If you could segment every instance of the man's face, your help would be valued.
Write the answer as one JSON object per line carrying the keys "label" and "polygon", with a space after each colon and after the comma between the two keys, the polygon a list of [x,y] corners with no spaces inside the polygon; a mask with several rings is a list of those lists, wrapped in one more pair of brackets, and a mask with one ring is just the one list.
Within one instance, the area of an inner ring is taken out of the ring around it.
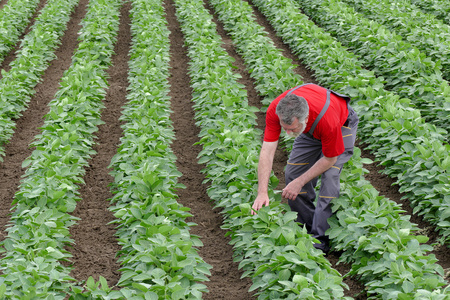
{"label": "man's face", "polygon": [[295,138],[301,134],[306,128],[306,124],[307,120],[306,118],[303,122],[299,122],[297,118],[294,117],[294,121],[289,125],[281,121],[280,120],[280,124],[282,127],[286,132],[288,136]]}

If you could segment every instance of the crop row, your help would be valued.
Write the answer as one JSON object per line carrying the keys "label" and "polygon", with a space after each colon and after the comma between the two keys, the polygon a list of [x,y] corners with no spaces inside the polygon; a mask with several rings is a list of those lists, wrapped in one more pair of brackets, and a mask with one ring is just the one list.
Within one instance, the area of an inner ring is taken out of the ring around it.
{"label": "crop row", "polygon": [[3,160],[5,144],[11,139],[15,126],[15,121],[26,107],[33,94],[35,93],[34,88],[41,79],[41,77],[51,61],[56,57],[54,53],[66,28],[70,15],[78,1],[72,1],[49,0],[47,4],[41,11],[30,31],[23,39],[21,43],[21,49],[18,50],[16,59],[10,64],[11,68],[8,72],[1,71],[3,76],[0,82],[0,161]]}
{"label": "crop row", "polygon": [[448,283],[444,278],[444,269],[438,264],[434,254],[426,254],[434,249],[430,246],[423,244],[428,241],[428,237],[418,235],[418,227],[409,221],[410,215],[405,215],[399,204],[379,195],[375,188],[368,183],[362,176],[365,170],[359,158],[359,149],[345,169],[341,174],[342,190],[340,197],[333,204],[333,209],[336,213],[330,220],[330,229],[328,233],[335,249],[344,251],[340,257],[340,262],[352,263],[352,269],[347,275],[354,275],[366,284],[368,292],[373,298],[394,299],[446,299],[450,294],[449,288],[441,289]]}
{"label": "crop row", "polygon": [[443,77],[448,81],[450,78],[450,26],[435,18],[435,15],[426,14],[409,2],[405,1],[391,3],[387,1],[363,0],[345,0],[345,2],[355,7],[357,11],[363,13],[365,17],[384,25],[391,30],[399,34],[410,43],[426,54],[435,61],[441,61]]}
{"label": "crop row", "polygon": [[[388,294],[381,288],[374,290],[376,286],[384,285],[386,288],[386,282],[398,280],[398,275],[387,268],[383,271],[378,267],[379,274],[373,275],[370,268],[364,268],[368,261],[378,262],[380,267],[388,262],[382,257],[393,250],[390,238],[378,244],[375,255],[372,250],[358,244],[360,236],[364,236],[369,244],[371,238],[385,237],[387,233],[386,228],[392,228],[390,234],[397,232],[401,229],[406,229],[402,232],[403,238],[395,244],[399,250],[396,254],[411,246],[414,242],[408,244],[408,240],[424,241],[424,238],[416,238],[411,232],[418,229],[408,221],[406,216],[400,215],[400,211],[392,201],[376,196],[376,190],[366,182],[360,179],[358,175],[362,175],[362,168],[357,151],[347,171],[345,168],[342,173],[354,174],[343,178],[352,178],[352,180],[343,180],[344,184],[343,188],[346,194],[354,194],[357,190],[359,198],[351,201],[347,198],[340,200],[340,206],[356,219],[356,215],[363,221],[367,217],[371,222],[361,222],[359,230],[354,230],[355,225],[347,224],[344,217],[339,219],[342,224],[332,224],[332,232],[336,249],[345,251],[343,257],[345,262],[353,262],[353,274],[365,275],[364,281],[373,287],[370,293]],[[256,24],[251,16],[252,12],[247,3],[236,0],[232,1],[211,0],[220,19],[236,44],[239,52],[247,53],[250,58],[248,65],[255,80],[262,83],[257,86],[266,92],[276,88],[270,80],[264,85],[264,72],[253,72],[253,67],[257,68],[264,64],[265,59],[263,53],[271,53],[268,50],[257,52],[256,48],[265,49],[270,48],[261,28]],[[414,248],[417,254],[404,261],[413,266],[417,265],[424,268],[423,273],[410,276],[416,280],[423,277],[433,278],[428,285],[418,283],[411,286],[409,282],[405,283],[407,296],[413,296],[419,289],[425,289],[421,294],[431,293],[434,288],[443,285],[442,272],[442,267],[435,264],[436,260],[433,256],[424,256],[424,253],[430,250],[429,246],[422,245]],[[282,86],[284,78],[280,77],[276,82]],[[247,42],[251,39],[257,41],[255,45]],[[401,287],[396,286],[396,292],[401,291]],[[398,260],[399,265],[405,262]],[[386,223],[386,227],[378,225]],[[342,239],[346,241],[342,247]],[[433,293],[440,295],[439,291]],[[364,190],[360,190],[363,185]],[[389,219],[384,216],[389,215]],[[336,234],[338,231],[341,235]]]}
{"label": "crop row", "polygon": [[[78,184],[82,184],[87,160],[94,152],[92,148],[94,141],[93,134],[101,123],[100,112],[107,85],[105,69],[109,66],[118,28],[120,0],[99,0],[90,2],[86,16],[83,20],[79,46],[72,59],[73,63],[63,76],[60,88],[50,104],[50,111],[46,116],[42,131],[32,145],[36,148],[28,159],[22,165],[27,168],[22,182],[13,202],[13,211],[7,237],[2,243],[5,253],[1,260],[2,275],[0,281],[4,295],[11,299],[34,299],[39,298],[64,299],[70,289],[81,289],[73,285],[74,279],[69,276],[70,268],[60,262],[68,261],[71,255],[65,248],[72,243],[69,234],[69,227],[75,223],[76,218],[70,215],[79,199]],[[61,10],[72,8],[75,2],[61,1]]]}
{"label": "crop row", "polygon": [[29,22],[31,17],[36,10],[40,0],[10,0],[0,11],[0,65],[8,53],[17,43],[21,34],[22,34]]}
{"label": "crop row", "polygon": [[409,99],[402,98],[383,89],[383,82],[370,71],[363,69],[358,59],[300,12],[297,4],[288,0],[279,0],[275,1],[253,1],[267,17],[278,33],[291,48],[315,73],[317,80],[326,86],[351,96],[353,105],[360,118],[359,135],[385,167],[384,172],[392,177],[397,178],[396,182],[400,187],[400,192],[404,192],[414,207],[414,212],[423,215],[425,219],[436,226],[442,236],[442,241],[446,243],[450,240],[450,206],[449,183],[450,159],[448,155],[450,146],[442,143],[443,137],[435,127],[424,122],[418,111],[409,107]]}
{"label": "crop row", "polygon": [[[118,238],[123,248],[120,254],[123,274],[119,284],[125,288],[112,292],[101,279],[101,289],[90,278],[85,295],[81,288],[70,285],[69,268],[62,267],[58,261],[68,259],[69,255],[61,246],[70,244],[67,228],[76,220],[65,213],[74,209],[78,196],[76,191],[93,144],[92,134],[99,123],[99,112],[106,85],[104,70],[108,66],[117,23],[118,2],[101,0],[91,7],[92,28],[104,28],[107,33],[95,29],[98,35],[88,43],[80,43],[80,56],[74,55],[73,73],[68,72],[47,119],[32,156],[24,165],[29,165],[26,178],[15,200],[16,208],[13,219],[17,223],[8,230],[10,234],[4,245],[8,249],[6,261],[2,261],[2,269],[17,268],[17,273],[6,273],[1,279],[7,294],[32,297],[51,292],[60,297],[71,288],[75,291],[74,300],[89,297],[144,299],[173,298],[200,298],[206,287],[196,282],[205,280],[210,266],[203,262],[193,247],[202,245],[197,237],[189,235],[188,228],[194,224],[183,221],[190,214],[176,202],[174,190],[181,186],[175,182],[180,175],[172,163],[175,158],[169,146],[173,138],[167,101],[168,51],[167,31],[161,19],[162,3],[156,0],[135,0],[132,15],[134,48],[131,53],[129,103],[122,118],[127,124],[123,126],[125,133],[119,152],[113,160],[115,216],[119,225]],[[245,276],[253,276],[253,289],[259,288],[260,299],[279,297],[342,298],[342,280],[318,251],[312,247],[312,238],[294,222],[295,216],[276,200],[256,216],[250,216],[250,206],[257,182],[255,175],[261,132],[254,129],[255,109],[248,106],[244,89],[236,81],[231,61],[223,50],[210,17],[201,6],[201,1],[177,1],[178,17],[183,24],[192,61],[190,71],[204,150],[199,161],[207,163],[206,173],[212,187],[207,192],[228,217],[225,222]],[[417,229],[403,218],[396,221],[400,209],[376,196],[367,183],[356,180],[352,187],[350,177],[360,175],[361,165],[352,159],[353,166],[346,178],[349,182],[338,205],[345,208],[345,215],[338,215],[332,233],[337,247],[348,250],[343,258],[348,259],[356,252],[353,274],[359,274],[370,286],[369,292],[408,297],[444,299],[446,291],[430,291],[444,283],[435,273],[434,258],[425,256],[429,248],[418,243],[425,238],[411,234]],[[246,57],[259,91],[267,100],[301,81],[292,72],[293,66],[269,45],[262,36],[254,32],[242,39],[243,52],[254,53]],[[236,39],[250,29],[260,30],[249,24],[237,24]],[[346,234],[340,237],[336,232],[344,226],[354,231],[353,240]],[[45,239],[56,231],[59,238],[51,242]],[[227,5],[233,1],[217,1],[214,6]],[[107,43],[107,50],[98,45],[99,40]],[[81,35],[87,40],[94,30]],[[239,9],[247,6],[236,2],[235,8]],[[258,52],[265,52],[266,56],[251,56]],[[35,242],[39,250],[30,250]],[[26,239],[16,243],[21,234]],[[279,200],[279,195],[272,194],[271,198]],[[39,240],[32,239],[37,232]],[[416,278],[426,278],[422,283]],[[387,216],[394,211],[395,217]],[[399,225],[405,230],[397,231]]]}
{"label": "crop row", "polygon": [[176,157],[169,147],[175,137],[172,127],[168,81],[169,71],[169,32],[164,15],[164,9],[160,0],[133,0],[130,15],[131,20],[132,42],[130,54],[128,100],[121,117],[124,132],[118,152],[113,158],[110,166],[115,179],[112,190],[115,194],[111,201],[115,204],[111,209],[116,217],[118,242],[123,248],[118,252],[122,275],[117,285],[119,290],[91,282],[87,292],[73,295],[73,299],[201,299],[206,287],[199,282],[208,280],[210,266],[203,261],[198,254],[196,248],[202,244],[198,237],[189,233],[189,227],[196,224],[184,222],[186,218],[192,216],[188,212],[189,208],[183,207],[176,201],[176,189],[184,187],[176,181],[181,174],[176,169],[175,163]]}
{"label": "crop row", "polygon": [[411,3],[417,6],[421,9],[426,12],[434,15],[438,17],[436,18],[442,19],[445,23],[450,24],[450,8],[449,4],[447,0],[410,0]]}
{"label": "crop row", "polygon": [[342,279],[318,250],[314,248],[312,237],[299,227],[294,220],[296,217],[294,212],[281,213],[287,209],[276,200],[269,208],[265,208],[256,216],[251,215],[250,203],[253,198],[257,182],[255,171],[260,144],[260,131],[254,129],[256,122],[255,109],[249,106],[243,85],[236,83],[238,76],[232,72],[232,60],[221,46],[222,42],[210,15],[204,7],[203,1],[176,1],[177,15],[188,46],[188,55],[191,59],[189,69],[197,122],[201,129],[200,136],[203,149],[200,154],[199,163],[206,163],[205,173],[210,186],[207,193],[223,211],[225,222],[224,226],[232,237],[236,261],[240,261],[240,267],[245,271],[243,276],[252,276],[253,284],[250,290],[258,289],[259,299],[298,299],[318,299],[343,298]]}
{"label": "crop row", "polygon": [[365,283],[370,298],[395,299],[428,299],[443,300],[448,298],[450,294],[450,288],[441,288],[449,283],[444,278],[444,269],[438,263],[434,254],[427,255],[433,248],[428,245],[422,244],[428,241],[428,237],[418,235],[418,227],[409,221],[410,215],[405,215],[399,204],[379,195],[375,188],[368,183],[362,176],[365,170],[359,157],[359,149],[355,149],[354,156],[346,166],[341,175],[341,196],[333,202],[333,210],[336,214],[329,220],[330,228],[327,232],[335,249],[343,251],[338,261],[352,264],[352,270],[346,275],[353,275]]}
{"label": "crop row", "polygon": [[[366,68],[373,70],[376,75],[386,78],[384,88],[396,92],[399,96],[412,99],[411,104],[419,109],[423,117],[429,122],[444,130],[450,129],[450,120],[448,116],[450,112],[450,86],[442,77],[441,65],[399,36],[389,31],[385,26],[366,18],[340,0],[330,0],[314,1],[308,0],[306,1],[296,1],[308,16],[320,26],[355,53]],[[445,138],[449,139],[449,132],[445,132]]]}

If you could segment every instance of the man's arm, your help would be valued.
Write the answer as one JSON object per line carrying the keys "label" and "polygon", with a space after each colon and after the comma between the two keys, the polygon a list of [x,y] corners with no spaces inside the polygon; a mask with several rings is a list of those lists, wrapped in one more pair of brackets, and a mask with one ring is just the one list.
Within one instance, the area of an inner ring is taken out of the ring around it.
{"label": "man's arm", "polygon": [[300,176],[295,179],[291,182],[283,189],[282,193],[282,197],[291,200],[295,200],[304,185],[314,178],[320,175],[326,171],[330,168],[335,164],[337,160],[337,156],[335,157],[326,157],[324,156],[318,160],[311,168]]}
{"label": "man's arm", "polygon": [[[268,189],[268,185],[272,169],[273,162],[278,143],[278,141],[274,142],[263,142],[260,154],[258,166],[258,193],[256,198],[252,207],[255,210],[259,210],[264,204],[265,206],[269,205]],[[256,214],[255,211],[252,211],[252,215]]]}

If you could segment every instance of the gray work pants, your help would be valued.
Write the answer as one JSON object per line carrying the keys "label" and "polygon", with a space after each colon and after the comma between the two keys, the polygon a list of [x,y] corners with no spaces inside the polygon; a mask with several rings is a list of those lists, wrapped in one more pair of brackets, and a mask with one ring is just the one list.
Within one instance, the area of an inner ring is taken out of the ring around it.
{"label": "gray work pants", "polygon": [[[314,246],[327,252],[329,250],[328,239],[324,232],[330,227],[327,221],[332,214],[331,201],[339,196],[340,188],[340,175],[343,165],[352,157],[356,134],[357,127],[359,120],[356,114],[352,108],[348,105],[349,111],[348,122],[342,128],[342,133],[345,149],[343,153],[339,155],[335,164],[321,175],[321,184],[317,201],[317,205],[313,205],[316,197],[315,187],[319,178],[314,178],[303,187],[296,199],[292,201],[288,201],[292,211],[298,212],[297,222],[305,225],[308,231],[313,237],[318,239],[321,243]],[[302,134],[295,139],[292,151],[289,158],[285,173],[286,185],[304,173],[317,161],[323,156],[321,141],[304,134]]]}

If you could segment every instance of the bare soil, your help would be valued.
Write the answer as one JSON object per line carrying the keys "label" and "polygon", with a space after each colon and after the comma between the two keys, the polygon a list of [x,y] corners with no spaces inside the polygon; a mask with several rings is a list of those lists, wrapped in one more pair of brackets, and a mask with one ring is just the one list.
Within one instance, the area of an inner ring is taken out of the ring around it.
{"label": "bare soil", "polygon": [[[172,147],[177,157],[176,165],[183,174],[179,181],[188,188],[178,191],[179,202],[185,206],[190,207],[193,217],[189,220],[199,225],[192,228],[191,233],[200,236],[204,246],[199,249],[199,254],[213,267],[210,279],[206,284],[210,292],[204,295],[204,299],[256,299],[254,293],[247,293],[252,282],[247,278],[241,278],[242,272],[233,260],[232,248],[221,227],[222,217],[218,209],[214,209],[206,191],[209,185],[201,183],[205,178],[200,169],[205,167],[197,163],[197,156],[201,149],[201,145],[194,145],[198,140],[199,129],[195,124],[191,100],[192,91],[189,85],[188,64],[184,39],[175,16],[175,10],[172,0],[166,0],[164,4],[171,33],[171,75],[170,79],[172,116],[176,138]],[[82,198],[73,214],[81,219],[70,231],[75,242],[70,251],[74,256],[72,261],[74,269],[71,275],[78,280],[87,280],[89,276],[106,278],[110,286],[115,285],[120,277],[119,267],[115,254],[119,248],[115,236],[115,227],[107,224],[114,218],[108,208],[111,195],[108,185],[113,180],[107,167],[118,146],[122,132],[119,119],[121,108],[125,103],[130,42],[129,14],[130,2],[125,2],[121,12],[121,25],[112,65],[109,71],[109,87],[102,116],[104,123],[96,134],[96,154],[91,159],[84,178],[86,184],[80,188]],[[84,16],[88,0],[81,0],[74,13],[62,41],[62,46],[55,52],[58,58],[53,61],[43,76],[43,80],[36,88],[36,93],[30,102],[30,106],[18,120],[15,134],[6,148],[6,155],[0,167],[0,241],[4,238],[12,200],[24,171],[21,167],[21,162],[30,155],[32,150],[29,145],[43,123],[43,117],[48,111],[47,104],[54,96],[59,86],[58,82],[71,62],[71,57],[76,47],[80,21]],[[391,179],[379,173],[380,166],[373,164],[365,166],[371,172],[366,177],[383,195],[401,204],[406,211],[432,241],[437,240],[431,226],[419,216],[413,214],[407,199],[401,200],[402,196]],[[225,50],[235,59],[236,72],[242,75],[241,82],[247,90],[250,105],[261,108],[261,98],[254,89],[254,84],[222,25],[214,18],[219,33],[223,38]],[[317,83],[312,72],[302,63],[276,35],[264,16],[255,10],[258,22],[264,27],[277,47],[298,66],[295,71],[302,76],[304,82]],[[284,169],[288,154],[279,149],[276,154],[274,165],[274,173],[280,180],[279,188],[284,187]],[[346,278],[344,282],[350,286],[345,295],[367,300],[363,286],[353,278]],[[450,258],[447,248],[437,247],[433,252],[445,269],[450,268]],[[331,252],[327,257],[340,274],[346,274],[351,266],[337,263],[340,254]],[[258,114],[258,128],[264,129],[264,112]],[[13,51],[1,66],[4,70],[14,57]],[[374,157],[363,149],[363,157]],[[0,7],[7,1],[1,0]],[[362,149],[364,141],[359,141]],[[213,13],[211,7],[205,6]]]}
{"label": "bare soil", "polygon": [[78,204],[72,215],[82,219],[69,230],[76,244],[70,251],[73,256],[73,270],[71,274],[75,279],[85,280],[91,276],[97,281],[100,275],[106,278],[109,286],[115,286],[120,278],[119,265],[116,259],[116,254],[120,249],[115,234],[115,224],[107,224],[115,219],[112,212],[108,208],[111,203],[107,200],[113,197],[109,185],[113,180],[108,167],[112,158],[116,154],[120,139],[123,133],[119,119],[122,109],[126,102],[129,53],[131,42],[130,22],[129,13],[131,6],[129,1],[124,3],[121,9],[120,25],[111,66],[108,70],[109,86],[104,102],[105,107],[102,111],[102,121],[106,123],[99,126],[99,130],[96,134],[97,138],[94,149],[97,153],[91,159],[84,178],[86,185],[82,186],[80,190],[82,201]]}
{"label": "bare soil", "polygon": [[[31,155],[33,149],[28,147],[36,135],[40,133],[39,129],[44,123],[43,117],[47,114],[49,110],[47,105],[53,98],[59,87],[59,82],[65,70],[69,68],[73,51],[78,46],[77,33],[80,28],[78,24],[84,16],[85,12],[85,7],[89,0],[81,0],[73,13],[67,27],[65,34],[62,39],[62,44],[56,52],[57,59],[53,60],[43,75],[42,80],[35,88],[35,94],[30,100],[28,109],[24,111],[22,116],[16,122],[16,127],[15,132],[12,138],[5,148],[5,155],[4,160],[0,165],[0,229],[0,240],[3,240],[5,234],[4,230],[9,218],[10,207],[24,171],[21,167],[22,162]],[[4,61],[12,61],[11,54]],[[5,62],[1,67],[5,66]]]}

